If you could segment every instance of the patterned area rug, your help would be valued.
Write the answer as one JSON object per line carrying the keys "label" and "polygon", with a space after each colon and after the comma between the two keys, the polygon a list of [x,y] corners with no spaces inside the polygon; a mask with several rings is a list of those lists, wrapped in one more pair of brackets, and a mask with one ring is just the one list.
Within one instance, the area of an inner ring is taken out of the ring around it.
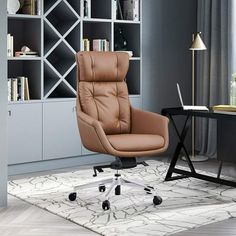
{"label": "patterned area rug", "polygon": [[85,227],[100,234],[109,236],[118,235],[140,236],[149,235],[168,235],[192,228],[234,217],[236,217],[236,189],[199,180],[193,179],[185,179],[168,182],[163,182],[168,166],[168,165],[161,162],[153,161],[148,161],[149,167],[139,166],[133,169],[120,171],[124,177],[138,181],[145,181],[156,188],[163,199],[163,203],[159,206],[153,206],[152,201],[152,195],[148,195],[138,188],[122,187],[122,195],[110,197],[111,209],[104,212],[102,209],[101,204],[104,199],[104,193],[100,193],[97,187],[84,190],[79,193],[76,202],[70,202],[67,197],[69,192],[72,191],[72,186],[91,182],[97,180],[113,176],[114,170],[105,170],[105,172],[99,174],[97,178],[92,177],[92,169],[86,170],[81,170],[73,172],[56,174],[22,179],[9,182],[9,193],[23,200]]}

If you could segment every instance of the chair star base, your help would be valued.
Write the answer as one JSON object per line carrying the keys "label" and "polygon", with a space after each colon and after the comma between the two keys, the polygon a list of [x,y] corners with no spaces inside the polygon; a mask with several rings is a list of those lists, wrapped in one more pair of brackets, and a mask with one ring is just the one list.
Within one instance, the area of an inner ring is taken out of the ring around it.
{"label": "chair star base", "polygon": [[[77,196],[77,192],[84,189],[91,188],[95,186],[98,186],[98,190],[101,192],[106,192],[105,196],[105,200],[102,202],[102,206],[103,210],[108,210],[110,209],[110,205],[109,198],[113,190],[114,190],[116,196],[121,194],[122,185],[123,186],[125,185],[142,188],[146,193],[147,194],[152,194],[153,196],[153,204],[155,205],[159,205],[162,203],[162,199],[159,195],[158,197],[155,190],[152,186],[146,185],[142,183],[131,180],[126,179],[122,177],[121,178],[121,173],[120,175],[117,168],[117,171],[113,178],[110,178],[82,185],[76,186],[74,188],[74,192],[70,193],[68,197],[70,201],[75,201]],[[109,167],[104,167],[107,168],[111,168],[112,163]],[[101,170],[104,166],[100,166]],[[142,164],[144,163],[139,163]],[[106,187],[109,186],[108,188]]]}

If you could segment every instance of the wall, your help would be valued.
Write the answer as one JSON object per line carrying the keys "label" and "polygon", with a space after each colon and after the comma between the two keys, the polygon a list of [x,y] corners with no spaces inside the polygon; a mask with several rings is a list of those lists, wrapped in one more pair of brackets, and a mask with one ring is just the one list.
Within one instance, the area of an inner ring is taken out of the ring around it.
{"label": "wall", "polygon": [[[180,106],[177,93],[176,86],[177,81],[180,85],[183,98],[186,104],[191,104],[191,53],[189,49],[191,42],[192,33],[196,31],[197,17],[197,0],[143,0],[143,35],[142,39],[143,61],[143,108],[155,112],[160,112],[163,107],[173,107]],[[170,129],[170,144],[169,152],[172,152],[177,140],[172,129]],[[188,135],[188,147],[190,143],[190,138]]]}
{"label": "wall", "polygon": [[0,127],[1,125],[0,130],[1,130],[0,135],[0,207],[8,205],[7,204],[7,140],[7,85],[7,77],[6,72],[7,74],[6,47],[7,49],[6,43],[7,27],[6,6],[7,1],[3,1],[1,2],[0,13],[0,37],[1,41],[0,46]]}

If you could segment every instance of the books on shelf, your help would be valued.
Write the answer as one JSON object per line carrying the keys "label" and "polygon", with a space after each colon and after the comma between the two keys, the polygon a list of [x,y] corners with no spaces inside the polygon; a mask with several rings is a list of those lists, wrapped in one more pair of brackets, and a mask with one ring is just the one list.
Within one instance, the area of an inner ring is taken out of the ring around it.
{"label": "books on shelf", "polygon": [[215,113],[219,113],[226,114],[236,115],[236,106],[230,105],[215,105],[217,106],[213,106],[212,108]]}
{"label": "books on shelf", "polygon": [[21,14],[36,15],[41,15],[41,0],[20,0],[20,9],[17,13]]}
{"label": "books on shelf", "polygon": [[93,42],[93,51],[109,51],[109,41],[105,39],[94,39]]}
{"label": "books on shelf", "polygon": [[14,38],[11,34],[7,34],[7,56],[9,57],[13,57],[14,55]]}
{"label": "books on shelf", "polygon": [[21,76],[20,77],[14,78],[9,78],[8,81],[8,101],[21,101],[30,100],[29,88],[28,79],[27,77]]}
{"label": "books on shelf", "polygon": [[91,0],[83,0],[83,12],[84,18],[91,18]]}

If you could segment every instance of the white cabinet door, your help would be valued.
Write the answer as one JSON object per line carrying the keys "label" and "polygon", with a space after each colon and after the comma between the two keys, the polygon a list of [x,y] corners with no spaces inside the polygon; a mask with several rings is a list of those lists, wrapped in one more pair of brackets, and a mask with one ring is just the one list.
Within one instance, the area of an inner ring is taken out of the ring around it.
{"label": "white cabinet door", "polygon": [[82,155],[89,155],[96,154],[96,153],[89,150],[82,145]]}
{"label": "white cabinet door", "polygon": [[29,162],[38,161],[42,160],[42,103],[37,103],[27,104],[14,104],[8,105],[8,164],[15,164]]}
{"label": "white cabinet door", "polygon": [[75,105],[75,101],[65,101],[61,102],[47,102],[43,104],[43,160],[50,159],[63,158],[67,157],[80,156],[81,154],[81,142],[79,132],[77,125]]}

